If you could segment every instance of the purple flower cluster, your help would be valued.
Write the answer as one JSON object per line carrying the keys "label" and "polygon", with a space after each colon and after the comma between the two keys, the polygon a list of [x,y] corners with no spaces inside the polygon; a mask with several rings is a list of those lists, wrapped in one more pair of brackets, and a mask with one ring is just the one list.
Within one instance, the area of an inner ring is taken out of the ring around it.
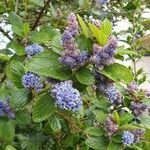
{"label": "purple flower cluster", "polygon": [[89,18],[92,24],[93,24],[97,27],[100,28],[101,24],[101,21],[99,19]]}
{"label": "purple flower cluster", "polygon": [[118,105],[122,103],[122,97],[118,90],[116,88],[112,80],[111,80],[105,76],[101,74],[95,69],[93,69],[92,72],[95,77],[96,81],[97,81],[96,84],[99,91],[108,98],[110,102],[114,105]]}
{"label": "purple flower cluster", "polygon": [[134,143],[138,143],[143,135],[144,135],[145,131],[141,129],[139,129],[131,132],[134,134],[135,138],[134,139]]}
{"label": "purple flower cluster", "polygon": [[77,66],[79,66],[83,64],[87,61],[89,57],[87,52],[85,51],[80,52],[79,48],[78,47],[77,43],[76,43],[74,38],[78,35],[78,23],[76,19],[76,15],[73,13],[71,13],[68,18],[68,25],[65,30],[62,36],[62,45],[65,51],[63,52],[61,57],[59,59],[60,63],[62,63],[62,64],[71,68],[73,68]]}
{"label": "purple flower cluster", "polygon": [[30,90],[34,89],[37,93],[38,92],[42,90],[43,86],[43,85],[39,76],[39,75],[36,74],[31,72],[27,72],[26,74],[22,76],[22,83],[24,87]]}
{"label": "purple flower cluster", "polygon": [[109,117],[107,117],[105,124],[105,129],[109,137],[116,133],[119,127],[110,115]]}
{"label": "purple flower cluster", "polygon": [[0,100],[0,116],[5,116],[12,119],[15,117],[15,114],[12,110],[9,104],[9,100],[3,101],[4,100]]}
{"label": "purple flower cluster", "polygon": [[100,47],[98,44],[94,44],[93,47],[93,56],[91,57],[91,61],[97,68],[101,68],[105,66],[106,65],[112,64],[114,61],[113,57],[115,53],[115,49],[117,46],[117,40],[115,38],[111,37],[108,42],[104,47]]}
{"label": "purple flower cluster", "polygon": [[138,130],[128,131],[124,131],[122,135],[122,141],[124,145],[130,145],[135,143],[135,144],[139,142],[142,136],[144,135],[145,131],[141,129],[136,129]]}
{"label": "purple flower cluster", "polygon": [[130,105],[130,109],[131,109],[134,116],[136,117],[140,116],[143,112],[147,110],[148,106],[146,104],[138,102],[131,102]]}
{"label": "purple flower cluster", "polygon": [[109,0],[96,0],[96,2],[102,4],[100,5],[105,5],[108,1]]}
{"label": "purple flower cluster", "polygon": [[35,44],[30,45],[25,48],[25,50],[28,56],[30,57],[35,55],[44,51],[43,47],[42,47],[39,45],[35,43]]}
{"label": "purple flower cluster", "polygon": [[72,87],[72,81],[64,81],[66,82],[61,82],[55,85],[53,89],[51,91],[52,96],[55,98],[56,105],[61,108],[64,109],[74,111],[72,112],[79,110],[81,108],[82,104],[82,102],[80,94],[78,90]]}
{"label": "purple flower cluster", "polygon": [[67,51],[67,50],[63,52],[62,57],[59,58],[60,63],[62,63],[62,64],[67,66],[71,68],[73,68],[81,65],[85,63],[89,58],[87,51],[84,51],[80,52],[79,50],[73,51]]}
{"label": "purple flower cluster", "polygon": [[135,92],[139,91],[138,85],[135,83],[130,83],[132,84],[127,85],[127,90],[130,94],[134,94]]}

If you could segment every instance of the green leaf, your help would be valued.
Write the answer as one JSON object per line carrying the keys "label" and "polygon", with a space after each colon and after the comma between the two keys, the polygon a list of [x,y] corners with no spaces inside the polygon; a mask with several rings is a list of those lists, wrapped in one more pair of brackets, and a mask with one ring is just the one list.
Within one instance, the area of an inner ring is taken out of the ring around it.
{"label": "green leaf", "polygon": [[55,108],[53,100],[49,94],[47,93],[48,94],[44,94],[38,97],[37,100],[37,101],[34,107],[33,108],[33,120],[36,122],[40,122],[46,119],[54,112],[54,108]]}
{"label": "green leaf", "polygon": [[97,99],[99,100],[94,100],[93,103],[94,105],[104,110],[108,110],[106,109],[109,108],[111,104],[110,103],[107,99],[108,98],[104,97],[101,96]]}
{"label": "green leaf", "polygon": [[20,108],[26,105],[28,101],[28,92],[24,89],[19,89],[12,91],[12,97],[10,102],[11,106],[11,107],[15,109]]}
{"label": "green leaf", "polygon": [[131,55],[139,56],[138,52],[136,52],[131,50],[127,50],[123,47],[121,47],[117,49],[116,54],[117,56],[117,54],[122,55],[126,55],[124,54]]}
{"label": "green leaf", "polygon": [[23,32],[24,36],[27,36],[30,30],[30,26],[29,23],[24,23],[22,27]]}
{"label": "green leaf", "polygon": [[59,55],[51,51],[49,52],[45,52],[38,55],[32,58],[30,62],[27,63],[25,67],[27,69],[25,70],[31,71],[38,74],[51,77],[56,79],[65,80],[69,79],[70,78],[72,74],[71,70],[68,69],[64,67],[60,64],[58,60],[59,56]]}
{"label": "green leaf", "polygon": [[95,136],[101,136],[105,133],[104,132],[101,128],[92,127],[88,127],[90,128],[87,128],[85,132],[90,135]]}
{"label": "green leaf", "polygon": [[108,145],[106,150],[121,150],[121,148],[122,144],[114,143],[115,142],[110,142],[109,145]]}
{"label": "green leaf", "polygon": [[15,134],[15,130],[14,123],[11,121],[7,121],[1,120],[0,123],[0,138],[5,141],[10,142],[13,140]]}
{"label": "green leaf", "polygon": [[90,1],[88,0],[79,0],[78,2],[80,7],[88,7],[90,5]]}
{"label": "green leaf", "polygon": [[150,118],[149,114],[144,113],[144,114],[141,115],[139,119],[141,123],[142,124],[143,124],[145,128],[150,129]]}
{"label": "green leaf", "polygon": [[106,150],[107,145],[108,143],[107,139],[102,137],[97,138],[93,138],[91,137],[87,139],[86,138],[85,144],[90,147],[94,149],[101,150]]}
{"label": "green leaf", "polygon": [[56,116],[50,116],[49,122],[50,126],[54,132],[57,132],[61,130],[61,124],[59,120]]}
{"label": "green leaf", "polygon": [[100,45],[103,46],[107,43],[108,39],[107,35],[97,27],[94,25],[90,23],[89,22],[89,26],[94,36],[97,40]]}
{"label": "green leaf", "polygon": [[18,28],[22,28],[23,22],[21,17],[14,12],[11,12],[9,15],[9,20],[12,25],[18,27]]}
{"label": "green leaf", "polygon": [[107,115],[104,111],[100,110],[92,110],[92,111],[94,114],[96,118],[99,122],[104,123],[107,117]]}
{"label": "green leaf", "polygon": [[24,34],[22,29],[17,26],[13,25],[12,26],[12,31],[17,35],[21,37],[24,37]]}
{"label": "green leaf", "polygon": [[134,117],[131,113],[126,113],[120,116],[120,124],[123,125],[121,124],[126,124],[131,121]]}
{"label": "green leaf", "polygon": [[11,79],[13,83],[14,83],[16,87],[20,88],[23,87],[22,84],[22,80],[21,82],[22,77],[24,74],[25,73],[23,64],[21,62],[13,60],[13,61],[10,62],[10,69]]}
{"label": "green leaf", "polygon": [[90,38],[86,38],[85,36],[81,34],[82,35],[79,35],[76,39],[77,44],[79,45],[79,49],[84,50],[88,50],[90,53],[92,51],[93,43],[93,42]]}
{"label": "green leaf", "polygon": [[106,34],[107,37],[109,37],[112,31],[112,24],[108,19],[104,19],[104,20],[101,27],[100,28],[102,32]]}
{"label": "green leaf", "polygon": [[91,36],[91,35],[90,31],[88,27],[83,20],[78,14],[77,16],[78,20],[83,31],[83,34],[88,38],[92,37]]}
{"label": "green leaf", "polygon": [[63,145],[63,147],[71,149],[70,148],[76,149],[76,147],[78,143],[80,138],[78,134],[69,134],[71,135],[67,135],[65,139],[62,141]]}
{"label": "green leaf", "polygon": [[133,74],[132,73],[129,69],[122,65],[117,63],[104,67],[104,69],[99,72],[111,79],[115,81],[125,81],[123,82],[128,83],[132,82],[133,78]]}
{"label": "green leaf", "polygon": [[29,0],[39,6],[42,6],[40,7],[44,6],[44,2],[40,0]]}
{"label": "green leaf", "polygon": [[82,68],[78,70],[75,74],[76,77],[79,82],[86,85],[91,85],[95,83],[95,79],[91,72],[88,68]]}
{"label": "green leaf", "polygon": [[56,53],[61,55],[63,50],[63,49],[61,45],[61,36],[59,35],[57,36],[55,36],[51,42],[51,46],[53,51]]}
{"label": "green leaf", "polygon": [[31,122],[31,117],[29,113],[30,112],[24,111],[19,111],[16,113],[15,120],[16,120],[18,125],[29,125]]}
{"label": "green leaf", "polygon": [[55,29],[54,29],[51,27],[45,26],[47,27],[43,27],[38,33],[38,31],[34,31],[30,32],[31,41],[33,42],[40,43],[47,43],[48,42],[49,43],[52,39],[53,41],[53,39],[55,36],[61,34]]}
{"label": "green leaf", "polygon": [[20,44],[13,41],[11,41],[8,45],[7,43],[7,48],[12,48],[18,56],[21,56],[25,55],[25,51],[23,46]]}
{"label": "green leaf", "polygon": [[121,126],[118,128],[122,131],[127,130],[132,130],[141,129],[141,127],[131,124],[126,124]]}
{"label": "green leaf", "polygon": [[5,150],[16,150],[16,148],[11,145],[7,145]]}

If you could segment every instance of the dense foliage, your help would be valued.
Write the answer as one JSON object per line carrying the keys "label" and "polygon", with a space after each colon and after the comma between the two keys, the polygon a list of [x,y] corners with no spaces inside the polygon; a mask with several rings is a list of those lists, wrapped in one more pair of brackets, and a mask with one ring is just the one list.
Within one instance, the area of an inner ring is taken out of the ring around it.
{"label": "dense foliage", "polygon": [[[146,77],[142,69],[137,69],[136,65],[138,61],[145,53],[147,49],[141,44],[142,38],[148,26],[144,26],[141,14],[145,6],[149,7],[148,3],[141,0],[134,0],[130,1],[120,0],[81,0],[77,1],[37,0],[2,0],[0,3],[0,22],[6,25],[11,25],[11,31],[7,31],[0,25],[0,31],[9,41],[5,49],[0,49],[0,150],[88,150],[92,149],[105,150],[150,150],[150,92],[144,89],[139,86],[146,81]],[[126,31],[116,33],[113,29],[115,23],[125,18],[133,25]],[[129,59],[133,62],[133,67],[128,67],[123,65],[124,59]],[[129,47],[118,46],[119,41],[126,43]],[[127,36],[125,39],[121,39],[122,33]]]}

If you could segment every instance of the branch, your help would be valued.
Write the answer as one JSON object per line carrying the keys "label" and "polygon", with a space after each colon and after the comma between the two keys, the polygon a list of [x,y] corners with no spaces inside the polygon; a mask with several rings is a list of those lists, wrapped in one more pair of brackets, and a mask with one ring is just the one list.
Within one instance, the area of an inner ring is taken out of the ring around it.
{"label": "branch", "polygon": [[0,32],[6,37],[10,40],[11,40],[13,39],[9,36],[8,32],[4,32],[6,31],[0,27]]}
{"label": "branch", "polygon": [[31,29],[32,30],[34,30],[36,27],[44,12],[44,11],[49,3],[50,1],[51,0],[47,0],[47,1],[40,12],[33,25]]}

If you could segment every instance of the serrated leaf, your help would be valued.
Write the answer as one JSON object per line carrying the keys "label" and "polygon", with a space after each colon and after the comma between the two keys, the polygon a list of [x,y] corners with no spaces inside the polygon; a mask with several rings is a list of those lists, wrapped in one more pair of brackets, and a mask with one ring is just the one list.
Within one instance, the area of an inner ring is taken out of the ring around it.
{"label": "serrated leaf", "polygon": [[85,132],[90,135],[95,136],[101,136],[105,133],[104,132],[101,128],[92,127],[88,127],[90,128],[87,128]]}
{"label": "serrated leaf", "polygon": [[66,80],[70,78],[72,74],[71,70],[68,70],[70,69],[64,67],[60,64],[58,60],[59,56],[59,55],[51,51],[49,52],[45,52],[38,55],[32,58],[32,60],[26,64],[25,68],[27,69],[25,70],[31,71],[38,74],[45,76],[48,76],[53,78],[62,80]]}
{"label": "serrated leaf", "polygon": [[91,137],[87,139],[86,138],[85,144],[90,147],[94,149],[101,150],[107,149],[106,148],[108,143],[107,139],[102,137],[97,138],[93,138]]}
{"label": "serrated leaf", "polygon": [[78,81],[83,84],[87,85],[91,85],[95,83],[95,79],[91,72],[88,68],[82,68],[78,70],[75,75]]}
{"label": "serrated leaf", "polygon": [[92,37],[91,36],[91,35],[90,31],[88,27],[83,20],[78,14],[77,16],[78,20],[83,31],[84,35],[88,38]]}
{"label": "serrated leaf", "polygon": [[104,20],[101,27],[100,26],[101,31],[107,35],[107,37],[109,37],[112,31],[112,24],[108,19],[104,19]]}
{"label": "serrated leaf", "polygon": [[107,43],[108,39],[107,35],[97,27],[94,25],[90,23],[89,22],[89,26],[94,36],[97,40],[100,45],[103,46]]}
{"label": "serrated leaf", "polygon": [[18,89],[14,91],[12,91],[12,97],[10,103],[12,108],[16,109],[19,108],[23,107],[26,103],[27,105],[28,99],[28,92],[24,89]]}
{"label": "serrated leaf", "polygon": [[55,108],[53,100],[51,96],[47,93],[47,94],[40,95],[37,99],[37,101],[34,107],[33,108],[33,120],[36,122],[40,122],[46,119],[53,113],[55,109],[53,108]]}
{"label": "serrated leaf", "polygon": [[104,67],[104,69],[99,72],[111,79],[115,81],[125,81],[123,82],[128,83],[132,82],[133,78],[133,75],[131,71],[126,67],[120,64],[117,63]]}
{"label": "serrated leaf", "polygon": [[25,72],[23,64],[21,62],[13,60],[13,61],[10,62],[10,69],[11,79],[13,83],[14,83],[16,87],[20,88],[23,87],[22,84],[22,80],[21,82],[22,76],[23,76]]}

